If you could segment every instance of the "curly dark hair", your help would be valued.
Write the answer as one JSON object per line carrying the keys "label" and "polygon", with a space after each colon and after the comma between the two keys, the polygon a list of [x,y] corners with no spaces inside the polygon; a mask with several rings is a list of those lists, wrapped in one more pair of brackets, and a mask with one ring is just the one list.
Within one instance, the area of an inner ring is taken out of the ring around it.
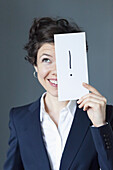
{"label": "curly dark hair", "polygon": [[[27,51],[28,55],[24,58],[28,61],[33,65],[37,66],[37,53],[40,47],[45,43],[54,43],[54,34],[67,33],[73,33],[82,32],[82,31],[78,26],[76,23],[71,23],[69,22],[65,19],[61,19],[46,17],[42,17],[44,18],[35,18],[29,32],[29,39],[28,43],[24,46],[24,49]],[[87,42],[86,40],[86,48],[88,52],[88,47]]]}

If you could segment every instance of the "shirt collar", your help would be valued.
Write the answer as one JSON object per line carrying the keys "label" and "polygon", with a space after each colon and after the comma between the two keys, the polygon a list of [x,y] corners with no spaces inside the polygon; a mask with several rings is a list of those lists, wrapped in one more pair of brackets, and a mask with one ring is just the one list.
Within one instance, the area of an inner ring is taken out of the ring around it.
{"label": "shirt collar", "polygon": [[[61,111],[65,109],[69,111],[72,115],[74,117],[75,112],[77,105],[76,100],[70,100],[66,106],[67,107],[64,107]],[[44,98],[47,92],[44,92],[41,97],[41,101],[40,114],[40,120],[42,123],[43,119],[44,113],[46,113],[45,107],[44,104]]]}
{"label": "shirt collar", "polygon": [[43,118],[43,114],[46,112],[45,109],[44,102],[44,98],[47,92],[44,92],[41,97],[41,98],[40,102],[41,101],[40,105],[41,103],[40,112],[40,120],[42,123]]}
{"label": "shirt collar", "polygon": [[70,100],[66,107],[70,112],[72,115],[73,116],[74,116],[76,108],[77,105],[76,100]]}

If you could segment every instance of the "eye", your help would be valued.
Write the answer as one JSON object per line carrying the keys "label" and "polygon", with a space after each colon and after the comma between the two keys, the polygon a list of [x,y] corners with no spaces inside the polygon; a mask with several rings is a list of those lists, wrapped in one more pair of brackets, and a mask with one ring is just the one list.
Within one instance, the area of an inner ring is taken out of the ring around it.
{"label": "eye", "polygon": [[50,59],[46,58],[44,58],[43,57],[42,62],[50,63]]}

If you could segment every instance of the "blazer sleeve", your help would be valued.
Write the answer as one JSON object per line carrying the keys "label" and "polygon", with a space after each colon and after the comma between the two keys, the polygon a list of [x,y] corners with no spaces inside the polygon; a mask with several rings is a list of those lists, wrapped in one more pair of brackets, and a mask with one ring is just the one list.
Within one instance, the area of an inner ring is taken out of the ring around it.
{"label": "blazer sleeve", "polygon": [[10,112],[10,117],[9,126],[10,132],[10,136],[8,144],[9,144],[9,149],[7,153],[7,158],[4,165],[4,170],[16,170],[14,169],[19,170],[24,170],[21,158],[20,153],[18,142],[17,135],[16,136],[16,131],[13,120],[14,109],[12,108]]}
{"label": "blazer sleeve", "polygon": [[111,117],[108,121],[108,124],[105,125],[97,128],[98,127],[91,127],[91,131],[93,138],[93,139],[95,146],[96,149],[98,154],[98,159],[101,170],[113,170],[113,106],[112,108],[108,115],[112,116]]}

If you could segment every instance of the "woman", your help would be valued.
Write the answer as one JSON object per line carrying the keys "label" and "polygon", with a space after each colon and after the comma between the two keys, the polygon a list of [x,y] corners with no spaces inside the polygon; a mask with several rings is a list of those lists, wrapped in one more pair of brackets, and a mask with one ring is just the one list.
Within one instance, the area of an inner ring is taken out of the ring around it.
{"label": "woman", "polygon": [[103,170],[113,170],[113,107],[106,105],[106,98],[101,95],[95,88],[88,84],[83,83],[84,88],[87,88],[91,92],[76,101],[58,101],[57,74],[56,69],[56,65],[54,41],[54,34],[67,33],[72,33],[81,32],[80,28],[76,24],[72,24],[64,19],[54,19],[46,17],[47,18],[35,19],[29,33],[29,41],[25,47],[28,53],[27,59],[34,67],[39,81],[46,91],[38,100],[30,104],[16,108],[11,109],[10,114],[10,134],[9,145],[10,147],[7,155],[7,159],[4,166],[4,170],[50,170],[48,169],[57,170],[99,170],[100,168]]}

